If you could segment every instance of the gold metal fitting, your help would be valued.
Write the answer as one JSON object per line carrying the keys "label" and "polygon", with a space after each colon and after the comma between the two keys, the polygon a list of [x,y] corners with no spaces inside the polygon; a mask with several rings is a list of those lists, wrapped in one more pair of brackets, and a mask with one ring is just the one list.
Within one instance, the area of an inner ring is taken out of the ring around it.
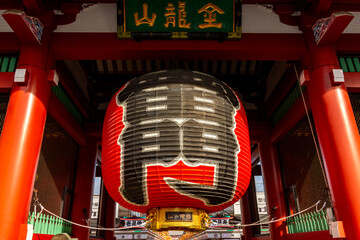
{"label": "gold metal fitting", "polygon": [[184,230],[199,231],[206,230],[210,225],[211,220],[209,216],[203,209],[187,208],[152,208],[148,213],[147,218],[147,222],[149,222],[149,228],[156,231],[163,230],[175,229]]}

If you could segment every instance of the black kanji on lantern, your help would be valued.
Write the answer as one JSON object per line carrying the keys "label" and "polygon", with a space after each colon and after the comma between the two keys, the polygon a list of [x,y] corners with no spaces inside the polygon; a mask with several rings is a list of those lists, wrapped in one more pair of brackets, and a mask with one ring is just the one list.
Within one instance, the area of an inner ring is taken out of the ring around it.
{"label": "black kanji on lantern", "polygon": [[166,183],[177,192],[183,195],[202,200],[209,206],[222,204],[231,200],[235,191],[237,179],[237,157],[240,147],[234,132],[235,126],[235,115],[240,106],[238,99],[232,90],[224,83],[208,75],[195,72],[179,70],[170,70],[145,75],[129,82],[117,96],[117,105],[124,108],[123,121],[125,126],[118,139],[118,143],[121,148],[121,183],[120,192],[124,198],[132,204],[141,205],[148,205],[148,195],[146,177],[148,166],[159,165],[166,167],[173,165],[180,161],[189,166],[209,165],[214,166],[214,182],[213,186],[198,184],[194,184],[167,176]]}

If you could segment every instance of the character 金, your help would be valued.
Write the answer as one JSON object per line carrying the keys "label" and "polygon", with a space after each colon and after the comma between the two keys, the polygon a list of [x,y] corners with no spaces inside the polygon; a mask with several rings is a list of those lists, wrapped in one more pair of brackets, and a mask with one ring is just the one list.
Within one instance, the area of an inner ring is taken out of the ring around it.
{"label": "character \u91d1", "polygon": [[216,28],[222,28],[222,23],[218,23],[216,17],[216,12],[220,14],[224,14],[225,12],[221,9],[215,5],[211,3],[208,3],[200,9],[199,8],[198,13],[200,13],[204,12],[204,21],[205,23],[199,25],[200,30],[201,29],[213,27]]}

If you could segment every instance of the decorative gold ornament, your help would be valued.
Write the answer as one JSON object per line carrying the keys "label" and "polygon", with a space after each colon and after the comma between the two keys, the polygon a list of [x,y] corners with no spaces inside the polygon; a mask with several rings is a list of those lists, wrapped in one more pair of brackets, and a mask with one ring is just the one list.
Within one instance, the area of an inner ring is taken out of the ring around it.
{"label": "decorative gold ornament", "polygon": [[147,219],[146,219],[149,224],[149,228],[157,231],[162,230],[175,229],[184,230],[199,231],[206,230],[210,225],[211,221],[209,215],[205,211],[201,209],[189,208],[152,208],[148,213]]}

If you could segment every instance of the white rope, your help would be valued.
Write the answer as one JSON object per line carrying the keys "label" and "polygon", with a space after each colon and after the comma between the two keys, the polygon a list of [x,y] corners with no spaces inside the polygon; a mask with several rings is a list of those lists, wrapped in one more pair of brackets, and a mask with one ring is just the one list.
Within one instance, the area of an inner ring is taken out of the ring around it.
{"label": "white rope", "polygon": [[329,188],[328,182],[326,176],[325,171],[320,153],[318,145],[316,140],[315,135],[309,113],[306,103],[305,99],[301,86],[300,78],[297,71],[295,64],[293,64],[298,84],[299,89],[301,94],[302,99],[306,113],[306,114],[310,128],[316,151],[320,165],[322,172],[322,173],[326,187]]}
{"label": "white rope", "polygon": [[[267,215],[265,216],[259,220],[251,224],[254,224],[259,223],[259,225],[264,225],[263,221],[268,220],[266,219],[270,217],[270,215]],[[213,225],[214,226],[210,226],[210,228],[217,228],[221,229],[222,228],[221,226]],[[238,224],[234,226],[239,226],[239,224]]]}
{"label": "white rope", "polygon": [[[76,223],[61,217],[48,210],[40,203],[38,203],[41,209],[39,213],[39,215],[44,211],[55,217],[60,219],[73,225],[86,228],[89,229],[96,230],[117,231],[135,228],[147,226],[148,222],[145,222],[139,225],[126,227],[114,228],[94,227],[89,226]],[[326,203],[325,201],[323,205],[320,209],[318,209],[318,205],[321,201],[320,199],[318,202],[311,206],[299,212],[276,220],[272,219],[272,220],[267,222],[263,222],[263,219],[264,220],[270,216],[271,215],[268,215],[257,221],[253,223],[249,224],[239,224],[233,225],[240,228],[242,227],[255,226],[269,224],[285,220],[291,217],[293,217],[300,214],[305,212],[315,207],[316,207],[316,211],[319,212],[325,207]],[[35,208],[36,210],[36,206],[34,206]]]}
{"label": "white rope", "polygon": [[35,211],[34,209],[35,214],[34,218],[35,220],[38,219],[42,212],[43,212],[43,208],[42,207],[40,211],[37,215],[36,212],[36,205],[35,207]]}
{"label": "white rope", "polygon": [[[241,224],[241,223],[236,225],[236,226],[241,227],[255,226],[269,224],[277,222],[286,220],[287,219],[303,213],[315,207],[318,212],[317,208],[318,204],[322,201],[319,200],[318,202],[311,206],[297,213],[279,219],[273,220],[267,222],[257,223],[257,222],[249,224]],[[325,206],[326,202],[325,201],[323,207],[318,211],[321,211]]]}
{"label": "white rope", "polygon": [[270,217],[270,215],[267,215],[265,216],[258,221],[254,222],[253,224],[257,223],[261,223],[266,220],[266,219]]}
{"label": "white rope", "polygon": [[100,230],[115,231],[124,230],[134,228],[146,226],[147,222],[145,222],[139,225],[126,227],[115,228],[111,228],[95,227],[88,226],[76,223],[63,218],[53,213],[45,208],[40,204],[39,205],[42,212],[43,210],[51,215],[60,219],[64,221],[80,227],[82,227],[94,230]]}
{"label": "white rope", "polygon": [[323,205],[320,209],[318,209],[318,205],[316,205],[316,212],[319,212],[324,209],[326,205],[326,200]]}

